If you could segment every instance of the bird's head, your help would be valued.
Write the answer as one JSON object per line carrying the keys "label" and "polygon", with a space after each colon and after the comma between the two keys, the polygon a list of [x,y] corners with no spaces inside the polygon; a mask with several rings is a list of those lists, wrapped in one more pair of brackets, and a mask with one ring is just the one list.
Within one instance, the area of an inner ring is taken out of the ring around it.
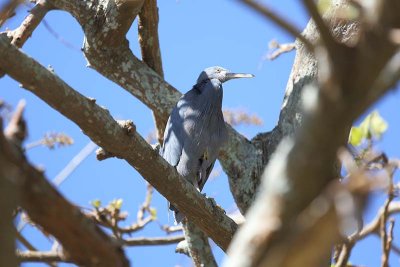
{"label": "bird's head", "polygon": [[251,74],[239,73],[233,73],[226,69],[218,66],[217,66],[207,68],[203,71],[202,71],[198,78],[197,82],[198,84],[206,80],[217,79],[222,83],[232,79],[241,78],[251,78],[255,76]]}

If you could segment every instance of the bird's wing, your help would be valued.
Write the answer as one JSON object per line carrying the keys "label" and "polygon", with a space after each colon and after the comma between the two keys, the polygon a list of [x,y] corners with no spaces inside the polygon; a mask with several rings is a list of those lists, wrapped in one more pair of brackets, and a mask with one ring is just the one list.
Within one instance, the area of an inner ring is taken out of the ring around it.
{"label": "bird's wing", "polygon": [[201,192],[210,175],[214,166],[215,162],[215,159],[214,162],[212,162],[210,166],[206,169],[206,172],[205,179],[201,179],[199,182],[199,188]]}
{"label": "bird's wing", "polygon": [[181,116],[179,108],[179,101],[178,104],[173,110],[168,120],[165,131],[164,136],[164,142],[162,150],[162,156],[169,164],[173,166],[177,166],[179,162],[182,153],[184,141],[184,133],[183,116]]}

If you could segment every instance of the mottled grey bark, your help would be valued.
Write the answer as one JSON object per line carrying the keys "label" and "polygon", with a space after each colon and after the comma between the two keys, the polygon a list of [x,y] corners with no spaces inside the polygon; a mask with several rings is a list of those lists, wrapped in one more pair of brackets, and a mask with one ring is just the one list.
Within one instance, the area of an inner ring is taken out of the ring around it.
{"label": "mottled grey bark", "polygon": [[217,265],[214,257],[208,240],[208,236],[203,233],[200,228],[197,227],[193,222],[189,221],[185,218],[182,223],[189,254],[193,261],[195,267],[217,267]]}
{"label": "mottled grey bark", "polygon": [[[138,7],[142,5],[144,1],[132,1],[130,16],[127,20],[117,19],[121,17],[118,5],[115,5],[113,0],[93,1],[86,1],[82,2],[59,0],[48,0],[57,8],[69,12],[76,18],[84,30],[85,38],[83,50],[90,66],[106,77],[119,85],[141,101],[153,111],[157,119],[165,124],[172,109],[181,95],[179,91],[169,84],[159,75],[136,57],[129,48],[128,41],[119,29],[123,25],[123,29],[130,26],[137,13],[137,9],[134,5]],[[224,169],[228,174],[231,190],[237,204],[241,211],[245,212],[252,202],[265,163],[262,150],[237,132],[230,126],[229,142],[223,149],[219,158]]]}
{"label": "mottled grey bark", "polygon": [[152,185],[191,220],[193,221],[224,250],[226,250],[237,228],[237,224],[231,219],[219,208],[215,207],[188,182],[177,174],[176,169],[171,166],[135,131],[135,127],[132,122],[119,123],[113,119],[108,110],[97,105],[94,99],[89,99],[74,90],[52,72],[44,67],[15,48],[3,33],[0,37],[0,63],[4,68],[7,74],[21,83],[23,87],[32,92],[79,126],[85,134],[89,136],[94,142],[117,157],[125,159],[132,166]]}

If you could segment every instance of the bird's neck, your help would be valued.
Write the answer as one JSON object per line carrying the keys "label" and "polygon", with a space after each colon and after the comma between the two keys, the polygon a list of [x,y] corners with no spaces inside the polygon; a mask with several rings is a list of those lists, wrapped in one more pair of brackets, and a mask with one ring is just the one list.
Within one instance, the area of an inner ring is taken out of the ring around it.
{"label": "bird's neck", "polygon": [[205,81],[204,82],[204,83],[200,85],[201,87],[200,91],[203,96],[204,97],[208,100],[207,103],[216,108],[222,109],[223,90],[222,86],[222,82],[217,79],[210,79]]}

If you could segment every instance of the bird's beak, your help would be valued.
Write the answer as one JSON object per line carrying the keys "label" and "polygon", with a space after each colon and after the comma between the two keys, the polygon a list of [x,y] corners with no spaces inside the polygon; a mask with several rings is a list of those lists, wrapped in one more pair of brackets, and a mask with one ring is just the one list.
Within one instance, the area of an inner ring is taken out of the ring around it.
{"label": "bird's beak", "polygon": [[233,79],[242,78],[251,78],[256,77],[252,74],[238,73],[226,73],[226,81]]}

